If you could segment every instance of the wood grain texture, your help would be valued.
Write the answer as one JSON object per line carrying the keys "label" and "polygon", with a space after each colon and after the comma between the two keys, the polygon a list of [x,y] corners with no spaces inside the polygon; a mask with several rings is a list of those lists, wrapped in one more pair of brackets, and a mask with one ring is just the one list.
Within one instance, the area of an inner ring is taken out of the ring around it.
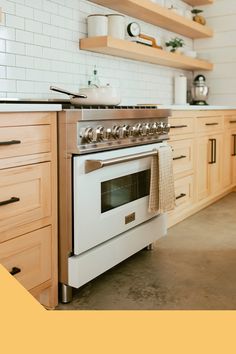
{"label": "wood grain texture", "polygon": [[166,51],[136,43],[118,39],[112,37],[106,36],[101,37],[97,37],[85,38],[80,40],[80,49],[88,51],[100,53],[108,55],[121,57],[139,61],[147,62],[164,66],[173,67],[182,69],[187,70],[213,70],[213,64],[202,60],[196,59],[191,58],[183,55],[174,53],[170,53]]}
{"label": "wood grain texture", "polygon": [[212,37],[213,33],[211,29],[206,26],[201,25],[195,22],[177,14],[171,11],[164,7],[154,3],[149,0],[124,0],[120,1],[112,0],[90,0],[97,4],[101,5],[146,22],[166,29],[173,32],[178,33],[184,36],[189,37],[194,39],[199,38],[203,38]]}
{"label": "wood grain texture", "polygon": [[[184,208],[184,201],[187,197],[187,192],[181,191],[188,186],[181,186],[181,167],[183,171],[186,163],[184,159],[179,161],[180,174],[175,174],[175,181],[179,183],[179,189],[175,192],[186,194],[186,197],[180,199],[182,206],[177,207],[175,211],[169,214],[168,221],[169,227],[179,222],[210,204],[235,189],[236,181],[236,157],[232,155],[234,147],[234,143],[233,134],[236,133],[236,127],[234,121],[236,121],[236,111],[232,110],[226,111],[174,111],[170,119],[171,125],[177,125],[182,123],[192,127],[189,133],[183,130],[183,135],[180,128],[175,135],[174,128],[171,134],[170,144],[186,148],[191,145],[193,146],[193,169],[186,170],[186,174],[192,175],[193,187],[193,201]],[[216,139],[216,146],[217,152],[215,164],[209,164],[211,157],[211,146],[210,139]]]}
{"label": "wood grain texture", "polygon": [[19,280],[24,287],[29,290],[33,288],[37,285],[46,281],[51,278],[51,227],[47,227],[22,236],[18,238],[5,242],[0,244],[0,261],[2,265],[4,265],[9,272],[11,271],[13,267],[18,267],[21,271],[15,275],[15,278]]}
{"label": "wood grain texture", "polygon": [[[0,189],[1,201],[8,200],[13,197],[16,197],[20,199],[18,202],[0,206],[0,235],[5,232],[10,232],[20,226],[46,217],[51,216],[51,165],[49,161],[45,163],[2,170],[0,172]],[[0,243],[1,241],[1,235],[0,237]]]}
{"label": "wood grain texture", "polygon": [[214,2],[214,0],[182,0],[186,3],[192,6],[197,6],[208,5],[212,5]]}
{"label": "wood grain texture", "polygon": [[[7,199],[9,195],[18,194],[20,198],[19,204],[5,205],[0,207],[0,255],[2,250],[5,261],[12,258],[10,253],[14,251],[14,245],[25,245],[25,251],[16,251],[15,253],[24,267],[26,273],[23,277],[19,275],[18,279],[46,308],[55,308],[58,302],[58,259],[57,211],[57,112],[20,112],[18,113],[0,113],[0,135],[2,139],[21,139],[23,144],[18,147],[0,145],[0,182],[1,198]],[[30,248],[34,240],[33,235],[39,235],[38,245],[42,237],[42,246]],[[44,265],[41,265],[41,253],[42,252]],[[33,263],[37,261],[37,266]]]}

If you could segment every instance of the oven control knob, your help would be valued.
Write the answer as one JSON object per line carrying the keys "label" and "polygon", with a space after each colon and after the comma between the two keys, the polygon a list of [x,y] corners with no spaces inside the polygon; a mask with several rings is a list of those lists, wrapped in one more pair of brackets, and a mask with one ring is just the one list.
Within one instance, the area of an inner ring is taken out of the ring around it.
{"label": "oven control knob", "polygon": [[103,140],[104,134],[104,127],[100,126],[97,126],[93,131],[93,135],[92,142],[98,142],[102,140]]}
{"label": "oven control knob", "polygon": [[111,140],[112,136],[112,129],[108,128],[105,130],[104,131],[103,140]]}
{"label": "oven control knob", "polygon": [[112,128],[112,135],[115,139],[119,139],[120,137],[120,133],[121,127],[116,125],[115,124]]}
{"label": "oven control knob", "polygon": [[164,134],[168,134],[170,131],[171,124],[169,123],[164,123]]}
{"label": "oven control knob", "polygon": [[157,132],[158,128],[158,124],[156,122],[152,124],[150,130],[150,135],[155,135]]}
{"label": "oven control knob", "polygon": [[124,125],[120,130],[120,138],[122,139],[126,138],[130,136],[130,132],[131,128],[129,125]]}
{"label": "oven control knob", "polygon": [[137,123],[137,125],[136,123],[132,130],[133,131],[133,135],[136,136],[140,135],[141,134],[142,124],[141,123]]}
{"label": "oven control knob", "polygon": [[90,143],[88,142],[92,142],[93,138],[93,129],[90,127],[86,127],[83,131],[82,133],[81,131],[81,135],[80,135],[82,139],[83,139],[87,142]]}
{"label": "oven control knob", "polygon": [[144,136],[148,136],[150,133],[150,124],[148,123],[144,123],[143,125],[142,123],[141,131],[141,135]]}
{"label": "oven control knob", "polygon": [[157,133],[160,135],[164,134],[164,123],[162,122],[158,122],[157,125]]}

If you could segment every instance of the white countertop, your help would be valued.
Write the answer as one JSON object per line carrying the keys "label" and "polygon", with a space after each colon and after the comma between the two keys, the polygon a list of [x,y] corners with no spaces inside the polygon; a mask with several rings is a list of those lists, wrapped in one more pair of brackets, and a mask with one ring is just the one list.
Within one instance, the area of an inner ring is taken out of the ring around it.
{"label": "white countertop", "polygon": [[203,110],[236,110],[236,106],[215,106],[211,105],[207,106],[201,106],[183,105],[163,105],[159,105],[161,106],[157,106],[161,109],[181,110],[198,110],[196,111]]}
{"label": "white countertop", "polygon": [[62,110],[62,106],[59,104],[23,104],[25,103],[19,104],[8,104],[2,103],[4,104],[0,104],[0,112],[38,112],[47,111],[45,112],[52,111],[60,111]]}
{"label": "white countertop", "polygon": [[[0,112],[30,112],[51,111],[61,111],[62,109],[62,105],[60,104],[47,104],[41,103],[43,104],[37,103],[38,104],[13,103],[3,103],[1,104],[0,105]],[[160,109],[181,110],[197,111],[202,110],[204,111],[207,110],[236,110],[236,106],[215,106],[211,105],[207,106],[202,106],[180,105],[158,105],[160,106],[156,106]]]}

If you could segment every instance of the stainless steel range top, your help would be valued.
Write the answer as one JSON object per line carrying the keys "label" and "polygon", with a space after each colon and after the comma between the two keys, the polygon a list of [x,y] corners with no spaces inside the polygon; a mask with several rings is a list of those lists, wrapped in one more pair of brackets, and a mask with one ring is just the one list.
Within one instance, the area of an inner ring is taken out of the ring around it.
{"label": "stainless steel range top", "polygon": [[94,107],[89,108],[84,106],[81,108],[76,108],[72,107],[64,109],[59,115],[59,125],[66,127],[67,135],[72,154],[84,154],[99,151],[109,150],[158,142],[167,140],[170,127],[168,119],[171,113],[169,110],[159,109],[155,106],[151,107],[136,106]]}

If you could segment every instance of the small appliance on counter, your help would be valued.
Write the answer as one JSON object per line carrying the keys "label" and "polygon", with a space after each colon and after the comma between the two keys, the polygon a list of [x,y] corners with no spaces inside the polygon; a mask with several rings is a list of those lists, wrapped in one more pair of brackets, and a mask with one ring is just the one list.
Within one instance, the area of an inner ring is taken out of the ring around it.
{"label": "small appliance on counter", "polygon": [[209,88],[206,84],[206,79],[204,75],[199,75],[195,77],[192,88],[191,89],[192,100],[191,104],[194,105],[202,105],[200,106],[208,105],[208,103],[206,101],[208,97],[209,92]]}
{"label": "small appliance on counter", "polygon": [[187,103],[187,77],[183,75],[179,75],[174,78],[174,104],[177,105],[186,105]]}

